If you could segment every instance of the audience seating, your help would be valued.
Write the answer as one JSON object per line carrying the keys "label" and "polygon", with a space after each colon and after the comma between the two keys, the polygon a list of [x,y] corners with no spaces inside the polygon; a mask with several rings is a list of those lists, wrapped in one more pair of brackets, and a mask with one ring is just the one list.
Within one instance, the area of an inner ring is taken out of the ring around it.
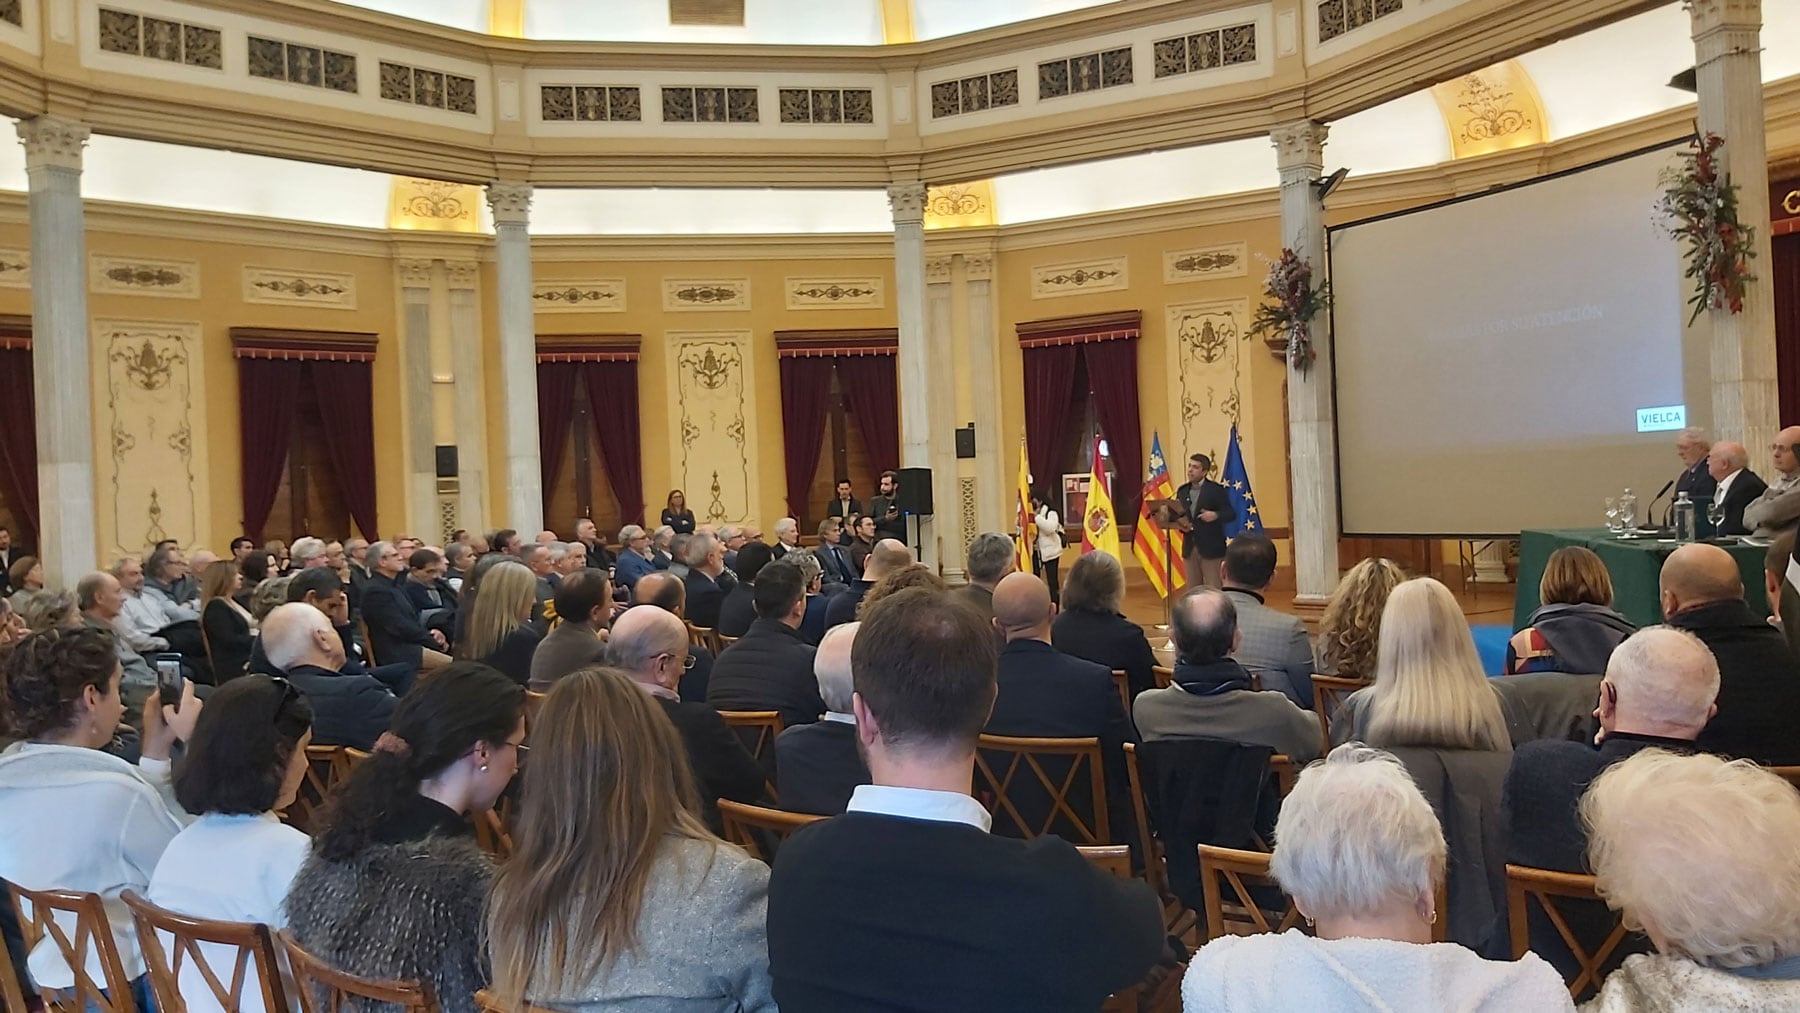
{"label": "audience seating", "polygon": [[[768,710],[764,711],[719,711],[727,726],[733,729],[743,742],[746,748],[772,778],[774,741],[785,728],[779,711]],[[772,779],[765,782],[765,792],[770,800],[779,801],[778,789]]]}
{"label": "audience seating", "polygon": [[[1179,986],[1184,966],[1178,965],[1173,968],[1163,966],[1155,967],[1143,982],[1109,996],[1101,1008],[1101,1013],[1144,1013],[1166,1010],[1172,1013],[1180,1009]],[[1132,878],[1130,846],[1121,844],[1078,846],[1077,850],[1095,866],[1122,879]]]}
{"label": "audience seating", "polygon": [[356,618],[356,633],[366,655],[364,659],[365,664],[372,668],[380,665],[381,661],[377,658],[367,622],[359,614]]}
{"label": "audience seating", "polygon": [[1111,673],[1123,707],[1125,715],[1130,719],[1132,712],[1132,702],[1128,680],[1128,674],[1125,670],[1113,669]]}
{"label": "audience seating", "polygon": [[495,808],[481,812],[471,813],[469,817],[473,825],[478,845],[497,861],[503,861],[512,855],[513,842],[506,822]]}
{"label": "audience seating", "polygon": [[1279,753],[1271,756],[1269,760],[1269,768],[1277,784],[1280,797],[1285,798],[1289,795],[1295,786],[1300,768],[1288,755]]}
{"label": "audience seating", "polygon": [[686,622],[690,644],[694,646],[705,647],[716,657],[722,650],[718,633],[715,629],[696,626],[691,622]]}
{"label": "audience seating", "polygon": [[[22,978],[13,964],[9,947],[0,940],[0,1008],[7,1013],[28,1013],[29,1008],[22,987]],[[9,896],[0,899],[10,906],[12,901]],[[0,880],[0,889],[4,889],[4,883]]]}
{"label": "audience seating", "polygon": [[[188,1005],[182,994],[183,965],[193,968],[187,977],[190,990],[198,979],[225,1013],[236,1013],[241,1007],[253,971],[256,981],[251,994],[260,996],[262,1010],[277,1013],[291,1008],[269,926],[261,924],[192,918],[154,905],[134,891],[125,891],[122,898],[131,909],[158,1013],[183,1013]],[[230,967],[214,968],[202,943],[231,950]],[[170,949],[163,947],[164,933],[170,937]]]}
{"label": "audience seating", "polygon": [[[129,980],[125,974],[100,895],[96,893],[51,890],[35,891],[9,883],[26,951],[34,950],[47,935],[73,974],[75,984],[65,989],[38,988],[47,1009],[63,1013],[136,1013],[136,1005]],[[100,963],[103,981],[95,982],[87,970],[90,955]],[[67,929],[72,918],[73,933]]]}
{"label": "audience seating", "polygon": [[725,840],[741,846],[753,856],[769,864],[773,862],[773,847],[800,828],[829,817],[812,814],[793,813],[719,798],[718,805]]}
{"label": "audience seating", "polygon": [[1196,925],[1196,916],[1171,891],[1167,876],[1165,850],[1160,839],[1154,834],[1148,818],[1143,782],[1137,751],[1137,743],[1124,743],[1125,759],[1138,838],[1144,850],[1143,860],[1146,880],[1156,892],[1163,905],[1168,933],[1183,939]]}
{"label": "audience seating", "polygon": [[1078,846],[1077,850],[1092,864],[1121,878],[1127,879],[1132,878],[1130,849],[1128,845],[1120,844],[1088,845]]}
{"label": "audience seating", "polygon": [[1312,677],[1314,697],[1314,709],[1320,720],[1323,748],[1327,754],[1331,748],[1331,722],[1350,694],[1371,684],[1372,680],[1321,675],[1314,673]]}
{"label": "audience seating", "polygon": [[307,772],[293,802],[282,814],[283,821],[308,834],[316,832],[315,822],[334,786],[349,775],[354,763],[347,746],[309,745],[306,750],[307,758]]}
{"label": "audience seating", "polygon": [[[1204,942],[1227,934],[1246,935],[1269,932],[1283,932],[1296,927],[1310,932],[1293,901],[1282,892],[1279,909],[1268,904],[1280,890],[1270,874],[1272,855],[1264,853],[1216,847],[1200,844],[1198,850],[1205,904]],[[1432,942],[1448,941],[1447,890],[1440,884],[1436,898],[1438,917],[1432,927]],[[1228,884],[1231,892],[1227,897],[1220,883]]]}
{"label": "audience seating", "polygon": [[[982,734],[976,752],[976,795],[995,817],[994,833],[1027,839],[1053,833],[1077,845],[1113,843],[1106,802],[1106,793],[1099,738],[1043,738],[1013,737]],[[1047,792],[1043,813],[1028,798],[1022,810],[1021,794]],[[1085,791],[1080,784],[1084,768],[1087,774]],[[1047,767],[1065,771],[1059,779]],[[1022,769],[1030,773],[1028,778],[1019,778]],[[998,774],[994,768],[1005,761]]]}
{"label": "audience seating", "polygon": [[399,1007],[398,1013],[439,1013],[439,1004],[429,981],[371,979],[343,972],[329,966],[305,950],[287,929],[277,933],[280,944],[289,961],[301,1013],[340,1013],[365,1009],[369,1003],[392,1004]]}
{"label": "audience seating", "polygon": [[1156,688],[1160,689],[1167,688],[1173,684],[1173,667],[1157,665],[1152,667]]}
{"label": "audience seating", "polygon": [[1628,930],[1617,913],[1613,913],[1613,928],[1591,953],[1568,924],[1565,911],[1558,908],[1558,899],[1602,902],[1595,889],[1595,876],[1562,872],[1508,864],[1506,870],[1508,916],[1513,958],[1518,959],[1530,949],[1529,916],[1532,900],[1537,903],[1578,964],[1578,970],[1567,983],[1572,996],[1579,998],[1589,987],[1598,988],[1608,960],[1626,938]]}
{"label": "audience seating", "polygon": [[741,638],[719,634],[715,634],[715,639],[719,647],[720,651],[735,644]]}

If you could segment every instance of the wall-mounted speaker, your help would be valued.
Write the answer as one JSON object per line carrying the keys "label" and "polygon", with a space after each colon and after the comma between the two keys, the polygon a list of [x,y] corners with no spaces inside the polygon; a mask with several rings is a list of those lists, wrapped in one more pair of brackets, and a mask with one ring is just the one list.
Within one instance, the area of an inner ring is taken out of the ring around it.
{"label": "wall-mounted speaker", "polygon": [[934,515],[932,491],[932,471],[928,468],[902,468],[897,471],[898,488],[897,504],[902,512],[922,516]]}
{"label": "wall-mounted speaker", "polygon": [[454,445],[437,445],[435,451],[436,478],[453,478],[458,476],[458,447]]}
{"label": "wall-mounted speaker", "polygon": [[974,423],[970,422],[966,427],[955,430],[955,451],[957,459],[974,459],[977,455]]}

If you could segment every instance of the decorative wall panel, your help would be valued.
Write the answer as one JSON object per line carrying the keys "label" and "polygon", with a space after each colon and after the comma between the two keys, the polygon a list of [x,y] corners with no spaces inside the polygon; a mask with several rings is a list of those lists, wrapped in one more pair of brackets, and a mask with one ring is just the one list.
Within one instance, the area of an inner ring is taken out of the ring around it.
{"label": "decorative wall panel", "polygon": [[1434,86],[1430,89],[1445,119],[1455,158],[1463,158],[1542,143],[1549,140],[1545,111],[1537,89],[1524,65],[1516,60],[1509,60]]}
{"label": "decorative wall panel", "polygon": [[783,87],[778,90],[779,119],[783,123],[810,124],[870,124],[874,123],[873,91],[866,89]]}
{"label": "decorative wall panel", "polygon": [[200,477],[205,474],[204,460],[198,456],[193,434],[204,429],[204,399],[194,394],[201,389],[201,325],[194,323],[95,320],[94,333],[105,399],[96,427],[110,474],[97,487],[102,544],[110,546],[109,553],[136,553],[166,537],[194,545],[205,529],[200,507],[206,500]]}
{"label": "decorative wall panel", "polygon": [[931,109],[933,119],[965,113],[1019,105],[1018,69],[1007,69],[989,73],[935,83],[931,87]]}
{"label": "decorative wall panel", "polygon": [[1206,453],[1216,462],[1222,462],[1231,426],[1242,420],[1243,410],[1240,374],[1249,309],[1247,300],[1234,300],[1172,304],[1165,307],[1169,354],[1170,403],[1176,408],[1176,430],[1182,442],[1176,447],[1165,449],[1171,460],[1184,459],[1191,453]]}
{"label": "decorative wall panel", "polygon": [[697,310],[730,311],[746,310],[750,308],[750,279],[681,279],[665,278],[662,282],[663,308],[667,311]]}
{"label": "decorative wall panel", "polygon": [[394,176],[390,188],[389,227],[395,229],[475,233],[481,230],[480,208],[484,199],[480,188],[473,185],[418,178]]}
{"label": "decorative wall panel", "polygon": [[0,288],[13,288],[28,289],[31,283],[29,250],[21,249],[0,249]]}
{"label": "decorative wall panel", "polygon": [[223,69],[222,33],[219,29],[103,7],[98,12],[100,48],[105,51],[160,60],[195,67],[217,70]]}
{"label": "decorative wall panel", "polygon": [[753,87],[730,87],[712,86],[690,87],[665,87],[661,88],[664,123],[756,123],[760,121],[758,88]]}
{"label": "decorative wall panel", "polygon": [[1203,71],[1240,64],[1255,63],[1257,56],[1256,23],[1240,24],[1178,37],[1158,40],[1153,43],[1154,77],[1161,78]]}
{"label": "decorative wall panel", "polygon": [[321,308],[356,309],[355,277],[350,274],[245,266],[243,270],[243,300],[249,303],[311,306]]}
{"label": "decorative wall panel", "polygon": [[1318,38],[1322,41],[1327,41],[1369,24],[1379,18],[1400,12],[1403,6],[1403,0],[1320,0],[1317,11]]}
{"label": "decorative wall panel", "polygon": [[1031,296],[1035,299],[1127,289],[1129,282],[1126,257],[1118,257],[1101,260],[1034,266],[1031,275]]}
{"label": "decorative wall panel", "polygon": [[89,273],[89,291],[97,293],[192,299],[200,296],[199,266],[197,262],[90,256]]}
{"label": "decorative wall panel", "polygon": [[533,284],[533,306],[536,313],[606,313],[623,312],[627,309],[626,296],[627,288],[625,278],[542,281]]}
{"label": "decorative wall panel", "polygon": [[1132,84],[1134,76],[1132,48],[1125,47],[1045,62],[1038,64],[1038,96],[1040,100]]}
{"label": "decorative wall panel", "polygon": [[316,46],[288,43],[281,40],[250,35],[248,39],[248,73],[252,76],[353,94],[358,92],[357,56]]}
{"label": "decorative wall panel", "polygon": [[670,390],[676,417],[671,433],[675,480],[684,491],[689,506],[702,523],[740,523],[751,519],[757,502],[758,440],[752,438],[754,381],[751,357],[752,336],[749,331],[668,332],[665,336],[671,365]]}
{"label": "decorative wall panel", "polygon": [[992,180],[981,180],[972,182],[928,187],[923,228],[929,230],[969,227],[991,227],[997,223]]}
{"label": "decorative wall panel", "polygon": [[884,281],[878,277],[832,278],[785,278],[784,289],[786,308],[793,310],[806,310],[860,308],[881,308],[884,304]]}
{"label": "decorative wall panel", "polygon": [[379,95],[383,99],[473,115],[477,113],[476,83],[473,78],[432,69],[420,68],[384,60],[379,62]]}
{"label": "decorative wall panel", "polygon": [[1245,243],[1231,243],[1222,245],[1164,252],[1163,257],[1164,284],[1211,280],[1244,276],[1247,271],[1247,249]]}
{"label": "decorative wall panel", "polygon": [[545,85],[540,88],[541,118],[546,121],[595,121],[638,122],[642,120],[641,94],[639,87],[587,85]]}

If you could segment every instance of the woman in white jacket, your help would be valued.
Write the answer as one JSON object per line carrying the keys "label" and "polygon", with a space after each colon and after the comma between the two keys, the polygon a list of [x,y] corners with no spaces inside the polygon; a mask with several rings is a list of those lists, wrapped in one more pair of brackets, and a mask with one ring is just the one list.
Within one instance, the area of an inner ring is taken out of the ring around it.
{"label": "woman in white jacket", "polygon": [[1031,500],[1034,511],[1034,573],[1046,580],[1053,603],[1060,603],[1059,561],[1064,549],[1062,534],[1064,528],[1056,511],[1052,509],[1043,490],[1035,488],[1031,493]]}
{"label": "woman in white jacket", "polygon": [[1446,845],[1433,810],[1396,757],[1356,742],[1341,746],[1302,772],[1278,819],[1271,872],[1316,931],[1222,937],[1203,946],[1190,965],[1182,989],[1185,1011],[1340,1010],[1429,1010],[1457,1013],[1573,1010],[1572,999],[1554,968],[1532,953],[1515,962],[1486,960],[1457,944],[1430,942],[1436,911],[1436,888],[1445,874]]}
{"label": "woman in white jacket", "polygon": [[[125,711],[119,693],[121,670],[110,632],[85,627],[36,633],[16,645],[6,663],[6,717],[13,730],[25,738],[0,755],[0,877],[24,887],[100,893],[124,969],[142,1004],[144,967],[130,913],[119,896],[125,889],[145,890],[161,854],[188,820],[170,792],[171,745],[191,732],[199,707],[187,685],[180,708],[164,708],[154,693],[143,707],[142,757],[136,766],[101,750],[110,743]],[[45,937],[29,956],[29,973],[40,987],[67,988],[75,978],[51,939]],[[105,981],[97,959],[90,955],[86,972],[96,983]]]}

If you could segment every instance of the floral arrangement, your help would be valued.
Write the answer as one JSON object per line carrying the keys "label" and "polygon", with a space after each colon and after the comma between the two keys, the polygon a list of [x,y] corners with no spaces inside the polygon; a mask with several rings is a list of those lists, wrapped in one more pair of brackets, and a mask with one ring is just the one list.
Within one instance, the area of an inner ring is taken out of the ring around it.
{"label": "floral arrangement", "polygon": [[1257,306],[1252,317],[1249,336],[1285,339],[1287,361],[1304,373],[1316,356],[1311,343],[1310,324],[1317,314],[1330,307],[1332,298],[1328,281],[1314,287],[1312,281],[1312,264],[1290,248],[1284,248],[1278,259],[1271,262],[1264,293],[1270,301]]}
{"label": "floral arrangement", "polygon": [[1665,190],[1655,209],[1665,230],[1685,245],[1686,277],[1695,278],[1696,290],[1689,302],[1694,308],[1690,324],[1705,310],[1724,308],[1733,314],[1742,312],[1746,283],[1754,278],[1747,265],[1754,253],[1752,247],[1753,230],[1743,225],[1738,218],[1738,187],[1720,175],[1717,154],[1725,142],[1716,134],[1708,133],[1695,137],[1680,166],[1668,168],[1660,178]]}

